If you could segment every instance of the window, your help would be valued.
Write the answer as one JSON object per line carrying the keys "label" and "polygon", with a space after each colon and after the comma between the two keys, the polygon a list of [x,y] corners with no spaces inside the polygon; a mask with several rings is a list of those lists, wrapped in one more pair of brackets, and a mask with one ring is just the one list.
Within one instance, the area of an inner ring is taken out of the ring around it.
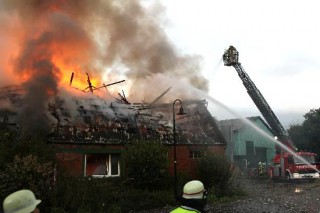
{"label": "window", "polygon": [[311,163],[311,164],[315,163],[315,159],[314,156],[310,155],[302,155],[300,156],[293,156],[294,162],[296,164],[304,164]]}
{"label": "window", "polygon": [[190,158],[195,159],[199,159],[203,157],[204,155],[205,157],[205,152],[203,151],[190,151]]}
{"label": "window", "polygon": [[288,158],[288,162],[289,164],[293,164],[294,162],[293,156],[289,155]]}
{"label": "window", "polygon": [[85,173],[84,176],[103,177],[107,177],[120,176],[120,154],[85,154],[85,164],[84,169]]}

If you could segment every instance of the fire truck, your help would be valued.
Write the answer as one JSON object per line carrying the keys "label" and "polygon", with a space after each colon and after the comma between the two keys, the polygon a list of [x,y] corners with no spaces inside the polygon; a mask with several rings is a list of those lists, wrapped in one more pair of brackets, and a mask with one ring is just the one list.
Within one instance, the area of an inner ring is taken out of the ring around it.
{"label": "fire truck", "polygon": [[281,144],[279,146],[276,142],[276,152],[271,164],[267,168],[268,176],[273,179],[280,178],[292,179],[315,178],[319,178],[319,171],[317,168],[315,160],[317,154],[309,152],[298,152],[296,147],[286,131],[261,93],[245,71],[239,61],[239,53],[235,47],[231,46],[223,53],[223,61],[225,66],[233,66],[237,72],[245,87],[249,95],[275,135],[276,135],[277,139]]}

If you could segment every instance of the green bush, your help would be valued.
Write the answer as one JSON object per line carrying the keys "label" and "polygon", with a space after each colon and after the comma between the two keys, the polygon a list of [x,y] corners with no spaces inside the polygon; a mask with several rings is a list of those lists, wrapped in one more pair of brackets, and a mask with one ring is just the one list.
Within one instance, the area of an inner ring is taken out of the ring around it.
{"label": "green bush", "polygon": [[[162,145],[154,143],[131,144],[125,151],[124,156],[131,162],[124,165],[129,168],[130,175],[123,178],[107,178],[71,177],[67,176],[55,166],[54,159],[54,151],[51,147],[46,145],[45,140],[37,139],[27,140],[13,139],[6,134],[0,134],[0,153],[4,155],[0,155],[0,199],[2,200],[9,194],[17,190],[25,188],[30,189],[35,192],[36,197],[42,200],[39,206],[41,212],[48,213],[116,212],[125,212],[161,208],[167,205],[174,205],[173,190],[172,185],[173,181],[167,176],[167,149]],[[57,171],[54,182],[53,180],[54,171]],[[138,171],[137,175],[133,174]]]}
{"label": "green bush", "polygon": [[70,212],[68,213],[97,212],[126,212],[159,208],[169,204],[173,205],[174,199],[173,200],[172,190],[167,190],[149,191],[140,189],[136,189],[128,187],[119,178],[86,178],[64,177],[59,177],[54,195],[54,200],[51,212],[54,213]]}
{"label": "green bush", "polygon": [[114,195],[117,194],[117,184],[113,184],[109,179],[105,178],[83,178],[63,176],[59,176],[56,183],[52,197],[52,211],[61,212],[65,211],[66,212],[74,213],[81,212],[108,212],[107,210],[110,204],[117,202]]}
{"label": "green bush", "polygon": [[159,143],[149,142],[141,142],[131,144],[127,146],[121,157],[122,161],[122,165],[124,165],[123,175],[126,180],[134,187],[140,189],[147,189],[151,190],[158,189],[168,182],[168,164],[167,149],[163,145]]}
{"label": "green bush", "polygon": [[51,207],[50,213],[69,213],[67,212],[62,208],[58,207],[57,207],[53,207],[52,209]]}
{"label": "green bush", "polygon": [[16,141],[16,137],[14,133],[6,131],[0,129],[0,171],[3,171],[6,164],[6,163],[14,161],[13,160],[16,152],[15,147],[17,146]]}
{"label": "green bush", "polygon": [[4,166],[8,163],[13,162],[15,156],[27,156],[31,154],[34,156],[37,156],[37,160],[39,163],[43,163],[51,161],[54,162],[55,160],[55,153],[52,147],[47,145],[44,138],[34,138],[27,140],[19,138],[18,136],[11,132],[0,131],[0,171],[4,170]]}
{"label": "green bush", "polygon": [[119,202],[118,203],[118,208],[121,209],[121,212],[125,212],[142,210],[146,211],[150,209],[153,209],[162,208],[167,205],[175,205],[173,193],[172,189],[152,191],[138,189],[134,189],[130,188],[132,189],[121,190],[118,195]]}
{"label": "green bush", "polygon": [[42,163],[39,162],[37,157],[32,155],[21,157],[16,155],[13,161],[4,165],[4,169],[0,173],[0,195],[1,201],[8,195],[18,190],[25,189],[29,189],[33,191],[37,197],[41,199],[43,205],[48,205],[49,199],[49,192],[51,187],[53,183],[54,173],[54,166],[52,162]]}
{"label": "green bush", "polygon": [[15,191],[23,189],[29,189],[33,191],[37,197],[43,201],[40,203],[41,212],[48,212],[51,204],[51,191],[53,186],[55,163],[54,153],[51,147],[47,146],[44,138],[36,138],[24,139],[20,137],[14,132],[0,130],[0,200],[3,200],[7,196]]}
{"label": "green bush", "polygon": [[224,156],[220,155],[210,154],[204,158],[200,159],[198,163],[197,170],[199,178],[204,184],[206,188],[210,190],[211,193],[214,193],[215,196],[220,197],[227,195],[230,193],[232,185],[231,180],[232,176],[232,172],[230,169],[230,163],[226,160]]}

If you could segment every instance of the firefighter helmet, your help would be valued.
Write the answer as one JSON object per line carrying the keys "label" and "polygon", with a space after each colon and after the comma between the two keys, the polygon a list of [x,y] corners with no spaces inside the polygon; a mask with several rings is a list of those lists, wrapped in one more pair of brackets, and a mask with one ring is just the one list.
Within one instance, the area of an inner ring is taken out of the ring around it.
{"label": "firefighter helmet", "polygon": [[205,191],[204,186],[202,182],[198,180],[192,180],[194,181],[190,181],[184,185],[183,192],[183,198],[188,199],[203,199]]}
{"label": "firefighter helmet", "polygon": [[28,190],[19,190],[7,196],[3,202],[3,207],[4,213],[27,213],[31,212],[35,210],[37,205],[42,201],[37,199],[36,199],[34,194],[32,191]]}

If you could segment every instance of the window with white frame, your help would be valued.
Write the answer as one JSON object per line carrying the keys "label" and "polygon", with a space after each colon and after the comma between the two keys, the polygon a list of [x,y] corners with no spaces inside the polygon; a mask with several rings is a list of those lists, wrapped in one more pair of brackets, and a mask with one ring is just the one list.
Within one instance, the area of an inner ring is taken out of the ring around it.
{"label": "window with white frame", "polygon": [[120,154],[85,154],[84,171],[84,176],[103,177],[113,177],[120,176]]}

